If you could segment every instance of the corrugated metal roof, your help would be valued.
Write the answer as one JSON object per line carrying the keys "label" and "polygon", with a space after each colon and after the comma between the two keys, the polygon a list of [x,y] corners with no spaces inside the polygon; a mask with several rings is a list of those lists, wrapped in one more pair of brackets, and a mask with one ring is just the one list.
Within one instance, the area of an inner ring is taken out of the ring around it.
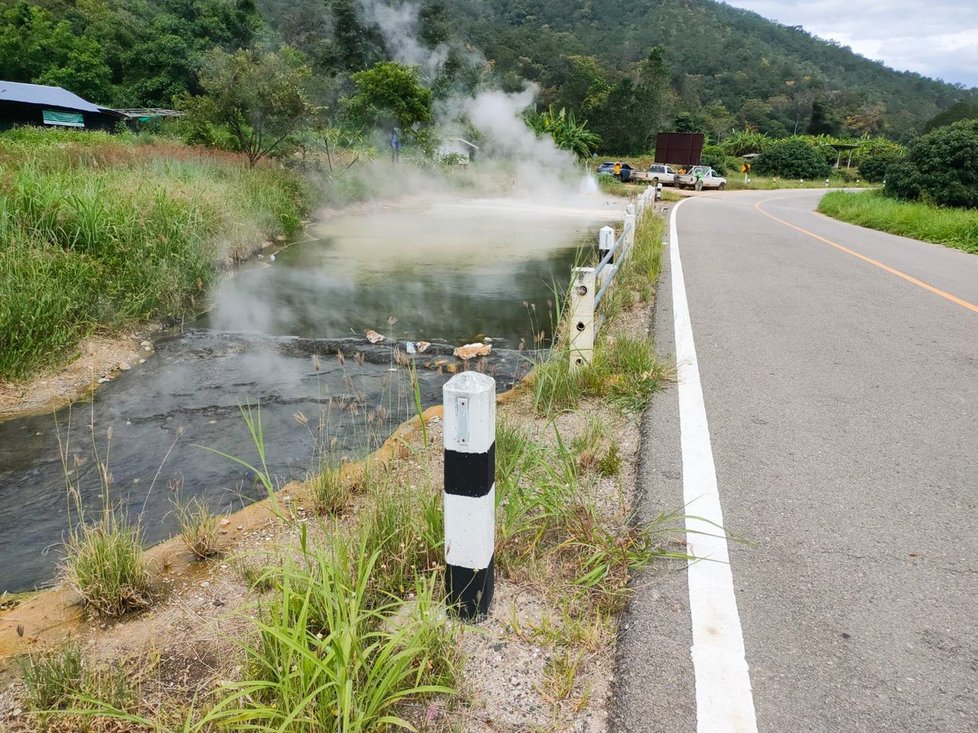
{"label": "corrugated metal roof", "polygon": [[48,106],[87,112],[100,112],[101,108],[62,88],[49,86],[4,81],[0,81],[0,101],[10,101]]}

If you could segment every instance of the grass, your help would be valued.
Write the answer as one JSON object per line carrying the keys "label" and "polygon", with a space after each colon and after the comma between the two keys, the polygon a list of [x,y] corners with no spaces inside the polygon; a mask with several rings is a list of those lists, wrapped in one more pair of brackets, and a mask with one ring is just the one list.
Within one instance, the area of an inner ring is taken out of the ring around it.
{"label": "grass", "polygon": [[129,611],[147,607],[151,602],[151,579],[143,560],[140,527],[110,509],[106,509],[99,520],[93,523],[81,523],[70,531],[65,549],[65,558],[62,565],[62,576],[65,582],[80,595],[86,605],[96,614],[106,616],[120,616]]}
{"label": "grass", "polygon": [[219,549],[218,545],[220,534],[220,517],[210,511],[206,504],[197,497],[193,497],[188,500],[174,500],[174,507],[180,527],[180,534],[187,548],[199,559],[206,559],[218,553]]}
{"label": "grass", "polygon": [[438,607],[436,578],[420,578],[414,587],[414,601],[407,605],[393,599],[374,605],[370,588],[379,569],[380,550],[371,550],[366,538],[351,544],[348,537],[336,535],[325,550],[307,550],[301,563],[286,565],[278,579],[278,592],[256,623],[260,639],[258,646],[245,646],[250,666],[245,681],[228,685],[223,699],[208,713],[226,726],[264,730],[297,731],[371,731],[410,726],[398,713],[400,704],[425,696],[453,694],[456,669],[455,643],[452,628]]}
{"label": "grass", "polygon": [[[655,357],[651,337],[622,336],[611,338],[603,331],[598,333],[591,364],[577,369],[571,369],[567,343],[559,343],[547,360],[537,365],[527,380],[533,389],[533,404],[538,413],[549,416],[576,408],[584,397],[607,398],[625,411],[643,410],[660,383],[671,376],[671,369]],[[627,260],[620,268],[611,287],[604,296],[599,312],[609,322],[637,305],[650,302],[653,297],[661,266],[663,220],[650,214],[642,217],[636,228],[635,243]]]}
{"label": "grass", "polygon": [[306,188],[293,174],[272,166],[247,170],[235,156],[185,146],[162,138],[137,142],[134,136],[24,128],[0,134],[0,378],[22,379],[67,357],[79,340],[95,332],[112,332],[145,319],[177,317],[200,309],[203,291],[226,262],[245,255],[273,235],[298,230],[309,197]]}
{"label": "grass", "polygon": [[[137,698],[138,692],[129,671],[122,665],[96,667],[85,661],[80,643],[71,639],[58,648],[47,652],[26,655],[17,659],[25,689],[24,706],[34,717],[40,730],[93,730],[89,716],[103,703],[118,709],[132,708]],[[84,717],[79,718],[70,714],[81,705],[87,707]],[[93,705],[87,705],[83,701],[90,699],[104,701]]]}
{"label": "grass", "polygon": [[924,203],[903,202],[885,197],[879,192],[848,193],[839,191],[825,194],[818,207],[818,211],[834,218],[854,224],[920,240],[941,244],[978,255],[978,210],[943,208]]}

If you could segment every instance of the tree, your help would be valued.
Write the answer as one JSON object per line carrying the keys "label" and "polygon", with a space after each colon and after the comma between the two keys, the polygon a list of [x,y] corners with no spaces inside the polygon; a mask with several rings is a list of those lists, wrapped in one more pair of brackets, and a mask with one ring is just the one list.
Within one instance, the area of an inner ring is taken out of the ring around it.
{"label": "tree", "polygon": [[754,167],[755,172],[762,175],[772,175],[790,178],[817,179],[827,177],[831,169],[822,152],[814,146],[803,140],[795,138],[770,143],[756,160]]}
{"label": "tree", "polygon": [[344,100],[345,109],[353,122],[364,127],[385,127],[395,124],[405,130],[429,123],[433,116],[433,95],[431,90],[421,84],[417,68],[393,62],[381,62],[368,69],[355,73],[352,77],[356,90],[354,94]]}
{"label": "tree", "polygon": [[970,103],[959,99],[954,105],[933,117],[926,124],[924,128],[924,132],[930,132],[938,128],[946,126],[958,121],[970,119],[978,119],[978,103]]}
{"label": "tree", "polygon": [[84,33],[78,34],[67,20],[55,21],[45,9],[23,2],[18,2],[0,11],[0,78],[16,82],[35,83],[63,87],[94,102],[107,103],[110,92],[110,70],[105,60],[103,49],[97,40]]}
{"label": "tree", "polygon": [[536,132],[537,136],[550,135],[557,147],[572,152],[581,160],[588,159],[601,140],[597,135],[588,130],[586,122],[578,122],[572,113],[568,113],[563,107],[555,114],[552,105],[545,113],[527,115],[527,124]]}
{"label": "tree", "polygon": [[185,96],[181,103],[187,114],[187,122],[192,126],[216,125],[229,131],[247,157],[251,167],[277,149],[287,137],[305,125],[314,110],[303,89],[310,72],[293,50],[286,47],[277,53],[239,50],[233,55],[216,48],[207,57],[200,75],[200,82],[205,94],[201,96]]}
{"label": "tree", "polygon": [[886,173],[885,191],[888,195],[909,200],[924,199],[942,206],[969,208],[978,208],[978,120],[963,120],[946,127],[939,128],[916,139],[908,146],[905,162],[890,166]]}

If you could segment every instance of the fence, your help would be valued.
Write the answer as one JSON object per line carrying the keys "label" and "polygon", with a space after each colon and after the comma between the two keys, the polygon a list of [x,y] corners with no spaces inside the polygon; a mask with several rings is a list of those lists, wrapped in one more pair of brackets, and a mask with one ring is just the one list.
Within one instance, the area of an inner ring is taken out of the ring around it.
{"label": "fence", "polygon": [[606,226],[600,230],[598,241],[599,261],[595,267],[574,268],[570,302],[569,339],[570,365],[572,370],[592,363],[595,335],[605,320],[599,308],[610,288],[614,286],[615,277],[628,258],[634,245],[637,223],[656,199],[656,189],[649,188],[626,208],[620,233],[616,238],[614,228]]}

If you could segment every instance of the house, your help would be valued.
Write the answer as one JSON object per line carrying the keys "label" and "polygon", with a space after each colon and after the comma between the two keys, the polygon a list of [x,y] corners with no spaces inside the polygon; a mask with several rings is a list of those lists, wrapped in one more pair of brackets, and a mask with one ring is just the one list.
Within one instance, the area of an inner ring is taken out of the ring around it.
{"label": "house", "polygon": [[16,126],[30,125],[67,127],[105,130],[112,131],[120,121],[126,121],[126,116],[114,110],[98,106],[62,88],[16,82],[0,81],[0,131]]}

